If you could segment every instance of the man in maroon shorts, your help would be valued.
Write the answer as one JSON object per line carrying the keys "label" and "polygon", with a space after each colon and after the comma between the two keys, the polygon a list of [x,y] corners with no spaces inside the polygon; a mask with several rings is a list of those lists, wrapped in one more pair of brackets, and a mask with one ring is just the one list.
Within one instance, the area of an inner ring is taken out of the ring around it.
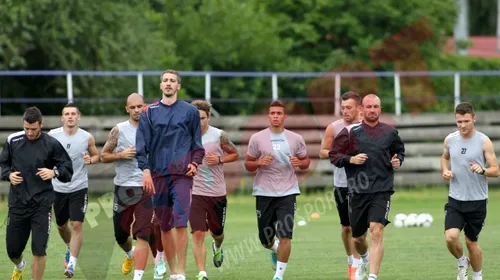
{"label": "man in maroon shorts", "polygon": [[[136,93],[132,93],[127,100],[127,104],[125,108],[130,117],[127,121],[117,124],[110,132],[109,137],[102,150],[101,155],[101,159],[102,163],[116,162],[116,175],[114,179],[115,188],[114,192],[113,215],[113,219],[115,238],[120,247],[126,252],[126,256],[122,265],[122,272],[125,276],[130,273],[135,262],[134,280],[141,280],[146,266],[149,252],[149,240],[152,230],[151,221],[153,217],[152,192],[146,189],[143,190],[142,177],[142,172],[137,166],[135,143],[137,126],[144,103],[142,96]],[[132,231],[137,241],[135,249],[132,246],[132,239],[130,235],[130,230],[133,222]]]}
{"label": "man in maroon shorts", "polygon": [[211,106],[209,102],[201,100],[197,100],[190,103],[199,109],[200,115],[202,137],[202,141],[206,154],[202,164],[199,169],[197,174],[194,178],[192,197],[192,203],[189,220],[193,236],[193,249],[196,265],[199,272],[197,276],[197,280],[209,280],[205,268],[206,250],[204,242],[206,232],[210,230],[213,240],[212,246],[213,254],[213,262],[215,267],[221,267],[224,255],[223,256],[222,244],[224,237],[224,225],[225,221],[227,204],[226,193],[226,186],[224,177],[223,164],[236,161],[239,157],[236,147],[229,138],[226,132],[209,125]]}

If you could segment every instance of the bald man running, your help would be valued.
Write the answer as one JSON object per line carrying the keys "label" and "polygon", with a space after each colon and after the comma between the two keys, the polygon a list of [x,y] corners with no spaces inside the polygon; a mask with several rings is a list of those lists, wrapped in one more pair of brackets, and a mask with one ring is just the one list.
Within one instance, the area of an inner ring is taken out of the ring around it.
{"label": "bald man running", "polygon": [[[129,115],[129,120],[117,124],[111,131],[108,139],[102,150],[101,157],[102,163],[116,162],[116,175],[114,179],[115,189],[114,193],[113,214],[113,218],[115,238],[120,247],[125,251],[126,256],[122,265],[122,273],[126,275],[130,273],[135,260],[134,280],[141,280],[147,263],[149,248],[149,239],[152,232],[151,222],[153,217],[152,197],[151,197],[153,190],[143,187],[142,178],[143,180],[142,172],[139,168],[135,156],[136,151],[135,146],[136,132],[142,110],[145,105],[142,96],[136,93],[134,93],[128,96],[125,109]],[[138,240],[134,250],[132,247],[132,239],[130,235],[130,229],[135,217],[132,229],[133,236]]]}
{"label": "bald man running", "polygon": [[[404,145],[395,128],[387,124],[378,121],[381,114],[381,101],[376,95],[370,94],[364,97],[362,101],[362,107],[364,119],[361,123],[351,125],[343,129],[335,139],[329,154],[332,164],[340,168],[344,167],[347,177],[347,183],[349,191],[349,216],[355,247],[361,258],[361,262],[355,274],[355,280],[364,280],[369,269],[369,280],[376,280],[384,253],[383,242],[383,229],[389,223],[388,216],[390,208],[391,196],[394,192],[394,170],[400,167],[404,159],[405,151]],[[371,238],[371,247],[368,254],[368,244],[366,240],[366,234],[369,227]]]}

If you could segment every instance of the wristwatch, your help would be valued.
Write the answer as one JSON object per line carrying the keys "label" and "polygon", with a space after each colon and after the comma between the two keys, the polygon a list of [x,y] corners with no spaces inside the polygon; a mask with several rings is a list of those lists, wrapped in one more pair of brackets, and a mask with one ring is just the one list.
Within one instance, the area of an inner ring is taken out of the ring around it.
{"label": "wristwatch", "polygon": [[482,172],[480,174],[484,175],[485,173],[485,169],[482,168]]}
{"label": "wristwatch", "polygon": [[54,167],[53,172],[54,170],[55,178],[58,178],[60,173],[59,172],[57,168],[58,167]]}
{"label": "wristwatch", "polygon": [[219,159],[219,163],[224,163],[222,157],[220,156],[217,158]]}

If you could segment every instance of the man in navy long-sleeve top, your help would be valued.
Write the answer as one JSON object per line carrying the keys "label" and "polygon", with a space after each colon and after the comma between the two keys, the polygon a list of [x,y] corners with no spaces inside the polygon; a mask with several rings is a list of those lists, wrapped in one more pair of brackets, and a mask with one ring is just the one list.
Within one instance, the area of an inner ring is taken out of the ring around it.
{"label": "man in navy long-sleeve top", "polygon": [[[395,128],[387,124],[379,122],[381,111],[381,103],[379,97],[373,94],[368,94],[362,100],[362,107],[364,119],[362,123],[354,124],[343,129],[336,137],[329,153],[331,163],[338,167],[345,167],[349,192],[349,217],[356,249],[362,258],[356,273],[356,279],[363,279],[369,271],[369,280],[377,279],[383,255],[383,229],[389,223],[388,218],[390,207],[391,196],[394,192],[394,169],[399,168],[404,160],[405,152],[404,144]],[[371,246],[369,254],[366,238],[366,233],[369,226],[371,236]]]}
{"label": "man in navy long-sleeve top", "polygon": [[[155,215],[160,224],[165,255],[169,266],[172,279],[185,280],[186,259],[188,239],[187,226],[190,209],[193,178],[205,155],[205,151],[202,144],[199,112],[196,107],[184,101],[177,100],[177,92],[181,87],[181,79],[178,72],[173,70],[167,70],[161,76],[160,90],[162,90],[163,96],[161,100],[147,107],[142,113],[136,135],[136,155],[138,166],[143,172],[143,183],[146,188],[154,191],[153,201],[155,209]],[[176,228],[177,236],[173,236],[172,228]],[[148,250],[148,248],[141,248],[141,250]]]}

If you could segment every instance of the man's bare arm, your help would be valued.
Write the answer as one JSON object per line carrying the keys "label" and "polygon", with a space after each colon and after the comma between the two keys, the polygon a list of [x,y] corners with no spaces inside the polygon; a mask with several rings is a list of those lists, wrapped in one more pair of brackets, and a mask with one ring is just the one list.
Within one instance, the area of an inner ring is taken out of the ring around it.
{"label": "man's bare arm", "polygon": [[225,131],[221,131],[220,141],[221,149],[223,150],[225,154],[222,158],[223,163],[233,162],[239,159],[239,154],[235,145],[234,144],[230,139],[228,135]]}
{"label": "man's bare arm", "polygon": [[95,139],[93,135],[90,135],[88,143],[88,151],[91,158],[91,162],[94,164],[98,162],[99,162],[99,152],[96,146]]}
{"label": "man's bare arm", "polygon": [[446,138],[444,141],[442,157],[441,158],[441,168],[443,173],[449,171],[450,171],[450,166],[449,162],[450,160],[450,156],[448,148],[448,141]]}
{"label": "man's bare arm", "polygon": [[497,177],[500,175],[499,172],[499,168],[495,153],[493,144],[489,138],[486,138],[484,142],[483,143],[483,148],[484,156],[486,161],[487,167],[485,171],[484,175],[488,177]]}
{"label": "man's bare arm", "polygon": [[329,152],[333,144],[334,138],[334,130],[332,126],[330,125],[329,124],[325,131],[323,139],[321,143],[321,148],[319,153],[319,157],[322,159],[328,159],[329,157]]}
{"label": "man's bare arm", "polygon": [[122,159],[121,158],[121,154],[120,153],[116,153],[112,152],[116,149],[118,138],[118,134],[119,130],[117,126],[115,126],[110,132],[107,140],[101,152],[101,160],[103,163],[107,163]]}

